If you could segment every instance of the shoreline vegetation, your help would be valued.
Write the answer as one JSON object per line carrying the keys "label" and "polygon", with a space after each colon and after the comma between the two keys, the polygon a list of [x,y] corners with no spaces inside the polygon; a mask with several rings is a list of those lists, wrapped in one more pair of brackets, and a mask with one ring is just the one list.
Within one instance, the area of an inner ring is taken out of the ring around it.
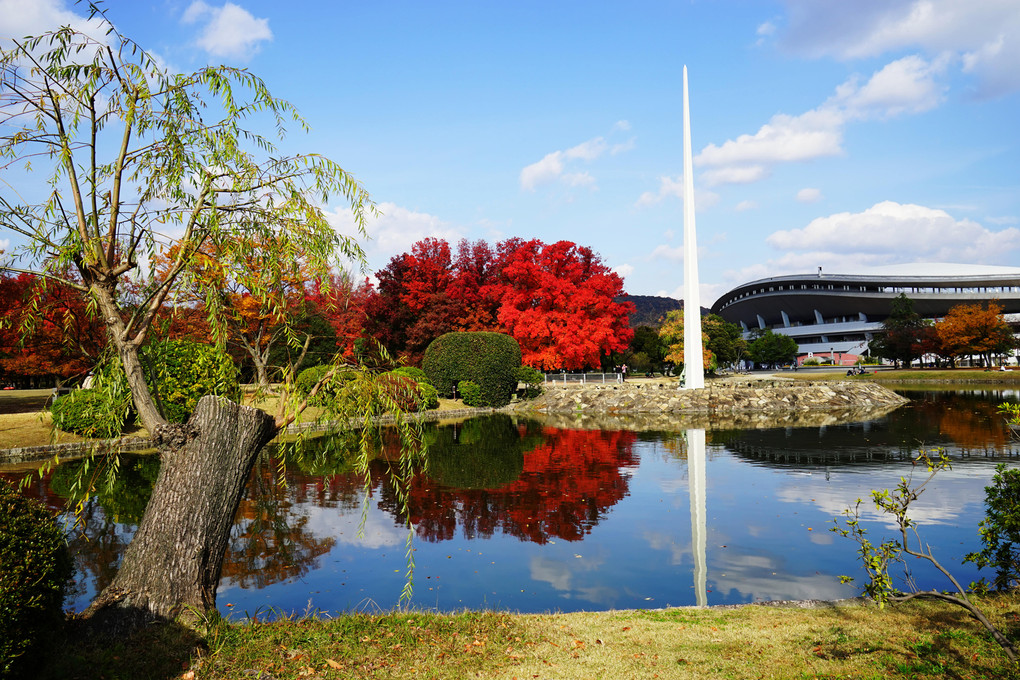
{"label": "shoreline vegetation", "polygon": [[[1020,370],[1001,371],[978,369],[906,369],[873,371],[860,376],[847,377],[843,368],[823,368],[814,369],[726,375],[708,380],[725,380],[754,378],[773,379],[788,379],[796,381],[869,381],[900,388],[916,385],[925,389],[940,389],[950,385],[968,386],[972,385],[1013,387],[1020,386]],[[0,391],[0,451],[17,448],[84,442],[85,438],[69,433],[54,430],[48,414],[43,410],[51,392],[49,389]],[[246,404],[257,406],[272,414],[277,404],[271,396],[256,402],[252,399],[253,388],[245,390]],[[630,377],[627,384],[660,383],[675,383],[678,379],[670,377]],[[466,408],[460,400],[440,398],[438,412],[462,410]],[[124,432],[124,437],[147,437],[147,432],[139,426],[132,426]],[[317,409],[311,408],[303,414],[305,421],[314,420],[318,414]]]}
{"label": "shoreline vegetation", "polygon": [[[78,629],[83,625],[73,614],[40,671],[40,678],[151,678],[213,680],[242,677],[275,678],[617,678],[1020,678],[992,638],[966,612],[940,602],[918,601],[880,608],[861,599],[839,602],[763,603],[734,606],[570,613],[524,614],[494,611],[447,613],[407,610],[384,613],[245,612],[245,619],[226,621],[213,614],[192,627],[171,623],[112,638]],[[938,388],[946,384],[1012,387],[1020,383],[1020,371],[912,370],[874,372],[850,379]],[[42,433],[46,444],[53,440],[38,408],[9,414],[10,399],[39,400],[40,394],[0,396],[0,448],[7,448],[10,433],[18,428]],[[1020,592],[980,596],[981,607],[1010,639],[1020,639]],[[758,373],[763,378],[790,378],[794,380],[848,380],[841,370]],[[442,400],[440,410],[461,409],[460,401]]]}

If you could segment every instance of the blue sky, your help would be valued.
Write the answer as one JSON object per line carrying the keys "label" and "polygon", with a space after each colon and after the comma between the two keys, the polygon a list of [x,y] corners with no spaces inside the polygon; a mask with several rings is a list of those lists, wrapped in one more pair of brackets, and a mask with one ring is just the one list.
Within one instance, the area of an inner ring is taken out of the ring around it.
{"label": "blue sky", "polygon": [[[337,161],[361,180],[383,212],[365,245],[372,272],[425,236],[495,240],[515,236],[590,245],[621,275],[630,294],[682,296],[682,67],[689,70],[702,305],[750,278],[816,271],[854,273],[864,267],[915,262],[936,262],[1020,266],[1020,4],[1015,0],[858,0],[852,3],[817,0],[685,2],[429,2],[109,0],[108,18],[173,69],[186,72],[214,62],[246,67],[266,81],[274,95],[292,101],[313,128],[308,135],[294,130],[282,144],[283,150],[319,152]],[[20,36],[83,20],[83,8],[62,0],[0,0],[0,36]],[[344,205],[326,206],[341,231],[351,224]]]}

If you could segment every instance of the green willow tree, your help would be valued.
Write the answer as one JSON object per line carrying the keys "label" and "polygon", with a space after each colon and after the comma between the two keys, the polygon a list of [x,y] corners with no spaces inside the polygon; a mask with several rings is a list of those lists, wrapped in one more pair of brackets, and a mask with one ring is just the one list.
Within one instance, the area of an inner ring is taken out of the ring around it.
{"label": "green willow tree", "polygon": [[[152,617],[174,616],[189,607],[213,609],[230,526],[257,454],[307,403],[286,399],[277,417],[216,397],[203,397],[188,423],[170,424],[159,413],[141,367],[140,350],[154,332],[157,315],[189,281],[192,261],[206,244],[273,243],[260,257],[280,261],[304,252],[307,274],[328,285],[330,268],[341,256],[358,261],[364,256],[356,240],[336,234],[320,207],[334,197],[347,202],[362,233],[374,206],[364,188],[339,165],[318,155],[280,155],[271,140],[250,129],[267,122],[281,136],[287,124],[307,127],[290,103],[273,97],[262,80],[244,70],[223,66],[203,68],[191,74],[168,73],[137,44],[120,34],[101,11],[90,4],[91,25],[101,25],[105,34],[97,37],[65,27],[35,37],[4,41],[0,55],[0,167],[6,180],[0,200],[0,226],[11,234],[12,250],[0,255],[0,270],[34,273],[78,290],[102,320],[127,376],[136,413],[160,450],[162,465],[149,505],[112,584],[97,597],[90,610]],[[391,396],[366,379],[357,414],[366,417],[396,404]],[[143,271],[157,252],[172,252],[175,258],[157,274]],[[141,293],[124,296],[124,287],[144,279]],[[30,188],[28,199],[9,188],[16,184]],[[362,436],[362,456],[366,456],[368,434]],[[282,282],[269,280],[262,283],[268,289]]]}

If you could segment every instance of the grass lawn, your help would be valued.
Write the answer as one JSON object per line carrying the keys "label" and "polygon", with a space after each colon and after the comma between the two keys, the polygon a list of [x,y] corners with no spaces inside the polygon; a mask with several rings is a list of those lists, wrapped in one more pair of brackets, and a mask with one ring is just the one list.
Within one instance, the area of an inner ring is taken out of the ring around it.
{"label": "grass lawn", "polygon": [[[548,678],[864,678],[1003,679],[1020,677],[991,638],[964,610],[941,603],[917,601],[885,608],[849,603],[814,608],[749,606],[730,609],[678,609],[535,615],[518,615],[496,612],[467,612],[450,615],[410,612],[377,615],[355,614],[334,618],[306,617],[242,623],[209,622],[195,634],[180,626],[155,627],[135,636],[100,643],[72,633],[65,644],[48,656],[51,660],[41,678],[182,678],[188,680],[339,678]],[[981,598],[981,606],[1013,641],[1020,633],[1020,595]]]}

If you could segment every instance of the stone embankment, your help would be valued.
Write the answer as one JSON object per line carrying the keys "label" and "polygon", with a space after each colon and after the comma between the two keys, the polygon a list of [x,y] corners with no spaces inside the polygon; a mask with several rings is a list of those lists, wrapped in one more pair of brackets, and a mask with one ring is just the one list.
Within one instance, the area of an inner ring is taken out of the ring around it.
{"label": "stone embankment", "polygon": [[531,411],[545,414],[586,415],[658,414],[671,417],[681,416],[692,427],[753,426],[757,423],[772,426],[793,426],[817,422],[820,416],[842,421],[853,415],[876,417],[910,401],[879,384],[863,381],[811,382],[778,380],[731,380],[711,382],[704,388],[696,390],[681,390],[676,383],[631,383],[599,385],[547,385],[544,393],[536,400],[521,403],[513,409],[518,413]]}

